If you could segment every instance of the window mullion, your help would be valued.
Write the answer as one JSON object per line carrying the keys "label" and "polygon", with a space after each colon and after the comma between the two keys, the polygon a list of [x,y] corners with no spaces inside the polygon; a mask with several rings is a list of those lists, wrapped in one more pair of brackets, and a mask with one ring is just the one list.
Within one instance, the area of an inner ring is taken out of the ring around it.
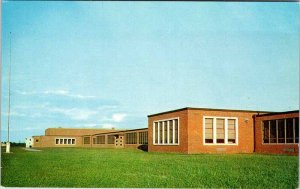
{"label": "window mullion", "polygon": [[293,119],[293,143],[295,143],[295,119]]}
{"label": "window mullion", "polygon": [[269,125],[269,145],[271,142],[271,121],[268,121]]}
{"label": "window mullion", "polygon": [[173,124],[172,125],[172,130],[173,134],[172,132],[173,136],[173,141],[172,141],[174,145],[175,143],[175,120],[172,120]]}
{"label": "window mullion", "polygon": [[284,119],[284,142],[286,145],[286,119]]}
{"label": "window mullion", "polygon": [[169,144],[169,140],[170,136],[169,127],[170,127],[169,124],[170,121],[167,121],[167,144]]}
{"label": "window mullion", "polygon": [[213,118],[213,143],[216,144],[216,137],[217,139],[216,135],[217,131],[216,133],[216,118]]}
{"label": "window mullion", "polygon": [[163,121],[162,124],[162,144],[165,144],[165,121]]}
{"label": "window mullion", "polygon": [[228,144],[228,120],[226,117],[225,122],[225,129],[224,127],[225,131],[224,130],[225,134],[224,141],[225,139],[224,143],[227,144]]}
{"label": "window mullion", "polygon": [[157,127],[158,129],[157,134],[158,132],[158,144],[160,144],[160,125],[161,125],[159,121],[158,123],[158,127]]}
{"label": "window mullion", "polygon": [[275,121],[276,125],[276,142],[278,145],[278,120]]}

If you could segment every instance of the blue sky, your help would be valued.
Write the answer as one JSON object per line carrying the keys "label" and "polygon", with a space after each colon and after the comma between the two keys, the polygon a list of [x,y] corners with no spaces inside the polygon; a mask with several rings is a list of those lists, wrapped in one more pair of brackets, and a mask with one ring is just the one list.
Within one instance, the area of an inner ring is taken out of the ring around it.
{"label": "blue sky", "polygon": [[147,115],[189,106],[196,107],[282,111],[299,109],[299,9],[297,3],[237,3],[205,2],[22,2],[4,1],[2,5],[2,77],[1,122],[2,140],[6,140],[7,125],[9,49],[9,32],[12,31],[11,129],[11,141],[24,141],[25,137],[44,134],[44,130],[49,127],[104,128],[114,127],[118,129],[142,128],[147,127]]}

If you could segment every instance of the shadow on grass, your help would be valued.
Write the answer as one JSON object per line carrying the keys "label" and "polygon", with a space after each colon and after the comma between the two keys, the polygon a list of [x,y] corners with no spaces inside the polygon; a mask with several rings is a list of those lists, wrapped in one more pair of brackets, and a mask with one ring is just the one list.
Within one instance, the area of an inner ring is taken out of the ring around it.
{"label": "shadow on grass", "polygon": [[138,149],[144,151],[144,152],[148,152],[148,145],[140,145],[139,147],[138,145]]}

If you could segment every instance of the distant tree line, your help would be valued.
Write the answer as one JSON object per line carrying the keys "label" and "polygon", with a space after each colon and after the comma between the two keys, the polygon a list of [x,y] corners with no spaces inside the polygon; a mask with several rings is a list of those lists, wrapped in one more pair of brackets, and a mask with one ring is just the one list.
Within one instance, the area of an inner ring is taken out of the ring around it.
{"label": "distant tree line", "polygon": [[[24,147],[27,145],[25,143],[19,142],[10,142],[11,146],[20,147]],[[2,142],[2,144],[6,144],[6,142]]]}

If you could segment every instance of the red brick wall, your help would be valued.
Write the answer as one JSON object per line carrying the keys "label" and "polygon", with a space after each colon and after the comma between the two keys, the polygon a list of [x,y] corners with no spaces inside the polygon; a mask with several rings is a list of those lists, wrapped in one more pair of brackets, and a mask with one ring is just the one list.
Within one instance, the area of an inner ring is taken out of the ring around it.
{"label": "red brick wall", "polygon": [[[159,115],[155,116],[148,117],[148,151],[151,152],[175,152],[188,153],[188,144],[187,119],[187,110],[181,110],[183,111],[178,111]],[[163,120],[166,119],[173,118],[177,118],[175,117],[179,117],[179,145],[153,145],[153,121]]]}
{"label": "red brick wall", "polygon": [[[268,116],[256,117],[255,120],[255,152],[262,153],[282,154],[294,155],[298,155],[299,151],[298,146],[298,144],[263,144],[263,134],[262,121],[265,120],[282,119],[289,118],[293,118],[297,117],[299,120],[299,113],[290,113],[288,114],[277,114]],[[293,151],[295,152],[291,152],[291,150]]]}
{"label": "red brick wall", "polygon": [[[156,115],[150,116],[148,119],[148,148],[150,152],[176,152],[193,154],[194,153],[253,153],[254,149],[254,135],[253,120],[252,116],[256,113],[254,112],[237,111],[223,110],[209,110],[187,109],[183,110]],[[203,130],[203,116],[226,117],[236,117],[238,120],[238,144],[236,145],[212,144],[208,145],[204,145],[203,138],[204,137]],[[153,121],[161,120],[166,119],[173,118],[178,116],[180,120],[179,133],[179,137],[180,141],[179,145],[169,146],[171,145],[153,145]]]}
{"label": "red brick wall", "polygon": [[57,135],[64,136],[74,136],[91,135],[101,133],[111,132],[118,131],[114,129],[84,129],[66,128],[49,128],[45,130],[45,135],[48,136],[59,136]]}
{"label": "red brick wall", "polygon": [[[33,136],[34,141],[33,142],[33,147],[81,147],[83,142],[82,139],[82,137],[74,136]],[[75,145],[65,145],[61,144],[57,145],[55,143],[55,139],[57,138],[75,138],[76,142],[75,141]],[[38,140],[38,142],[35,141]]]}
{"label": "red brick wall", "polygon": [[[188,152],[191,153],[253,153],[254,149],[254,135],[253,122],[252,115],[256,113],[252,112],[246,112],[240,111],[242,112],[232,111],[220,111],[212,110],[214,111],[204,110],[199,110],[190,109],[188,112],[188,137],[189,135],[188,142]],[[203,130],[203,116],[222,117],[236,117],[238,120],[238,145],[229,144],[231,145],[220,144],[216,144],[204,145],[203,139],[204,135]]]}

